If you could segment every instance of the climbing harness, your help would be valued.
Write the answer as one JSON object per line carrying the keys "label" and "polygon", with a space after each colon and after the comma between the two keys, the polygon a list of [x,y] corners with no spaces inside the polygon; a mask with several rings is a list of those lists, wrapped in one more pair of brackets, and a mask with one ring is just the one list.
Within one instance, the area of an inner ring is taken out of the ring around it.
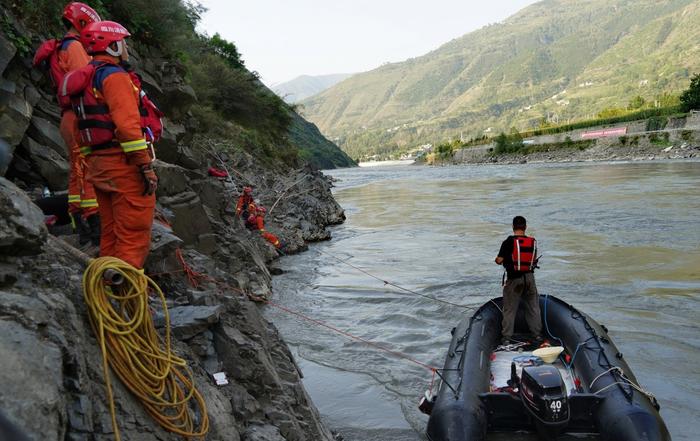
{"label": "climbing harness", "polygon": [[[102,257],[91,261],[83,277],[83,295],[89,310],[90,321],[102,353],[104,374],[113,428],[116,441],[120,440],[109,368],[120,378],[122,382],[141,402],[145,409],[165,430],[187,437],[203,437],[209,430],[209,421],[204,399],[194,385],[192,373],[188,368],[186,361],[174,354],[171,349],[170,322],[164,294],[152,279],[122,260],[112,257]],[[154,328],[148,303],[149,291],[156,294],[162,305],[165,321],[165,339],[161,337]],[[117,286],[111,286],[105,283],[106,273],[112,281],[122,282]]]}

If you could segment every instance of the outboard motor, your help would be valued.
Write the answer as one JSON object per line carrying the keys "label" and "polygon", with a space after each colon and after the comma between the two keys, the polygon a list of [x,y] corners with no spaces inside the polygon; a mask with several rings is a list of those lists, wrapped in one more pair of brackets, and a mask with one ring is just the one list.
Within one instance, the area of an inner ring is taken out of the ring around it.
{"label": "outboard motor", "polygon": [[559,372],[553,365],[543,365],[523,368],[520,383],[520,397],[527,412],[532,416],[541,439],[554,439],[568,424],[570,415],[566,387]]}

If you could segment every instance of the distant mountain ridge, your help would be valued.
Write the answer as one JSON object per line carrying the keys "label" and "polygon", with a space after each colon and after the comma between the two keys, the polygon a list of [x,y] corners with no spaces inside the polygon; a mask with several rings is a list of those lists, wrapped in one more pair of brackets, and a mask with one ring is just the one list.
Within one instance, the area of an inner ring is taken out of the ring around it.
{"label": "distant mountain ridge", "polygon": [[292,80],[277,85],[272,87],[273,91],[279,96],[289,103],[296,103],[302,100],[317,94],[352,76],[354,74],[331,74],[318,76],[302,75]]}
{"label": "distant mountain ridge", "polygon": [[327,90],[302,102],[304,115],[353,157],[376,153],[385,153],[449,139],[481,136],[485,131],[493,133],[513,127],[525,129],[535,126],[543,119],[564,121],[594,116],[606,107],[625,107],[637,94],[652,101],[663,93],[677,94],[688,86],[690,76],[700,68],[700,1],[692,0],[544,0],[526,8],[501,23],[490,25],[456,39],[425,55],[398,63],[387,64],[369,72],[358,74]]}

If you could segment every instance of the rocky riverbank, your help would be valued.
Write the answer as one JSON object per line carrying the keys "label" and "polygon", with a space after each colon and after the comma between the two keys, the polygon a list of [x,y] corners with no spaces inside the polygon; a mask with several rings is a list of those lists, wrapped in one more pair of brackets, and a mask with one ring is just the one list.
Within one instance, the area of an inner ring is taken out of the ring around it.
{"label": "rocky riverbank", "polygon": [[531,162],[573,162],[596,161],[623,161],[685,159],[700,158],[700,114],[694,113],[686,117],[669,118],[666,129],[657,131],[645,131],[645,121],[631,123],[611,128],[625,128],[627,135],[584,140],[582,136],[585,132],[602,128],[585,129],[553,135],[545,135],[527,139],[517,152],[511,153],[496,154],[496,144],[490,144],[456,150],[448,162],[455,164],[468,163],[475,164],[492,163],[509,164]]}
{"label": "rocky riverbank", "polygon": [[[143,76],[144,85],[169,117],[155,164],[160,180],[157,196],[158,221],[154,223],[151,252],[145,270],[164,289],[171,312],[174,350],[187,361],[207,405],[211,424],[208,440],[247,441],[321,441],[333,439],[302,385],[300,371],[279,332],[260,315],[264,305],[250,300],[271,296],[271,278],[279,252],[255,232],[248,231],[235,216],[236,199],[244,185],[254,185],[256,197],[269,209],[265,227],[281,237],[287,254],[305,250],[307,242],[330,239],[326,226],[342,222],[345,215],[330,193],[331,183],[322,173],[306,165],[288,166],[253,156],[232,141],[195,135],[197,122],[189,110],[198,100],[178,64],[153,51],[142,57],[132,48],[133,62]],[[41,73],[31,68],[31,51],[25,46],[40,39],[7,11],[2,11],[4,28],[13,29],[12,38],[0,31],[0,135],[10,146],[11,163],[0,165],[0,371],[0,413],[33,439],[52,441],[104,441],[114,439],[106,397],[100,351],[93,336],[82,295],[81,279],[84,267],[71,249],[74,236],[53,237],[46,229],[43,213],[32,203],[45,189],[64,195],[68,174],[67,154],[58,130],[60,113]],[[162,430],[116,379],[113,383],[122,441],[167,441],[182,438]],[[206,171],[212,166],[229,170],[230,178],[211,177]],[[230,383],[218,387],[212,375],[224,372]]]}
{"label": "rocky riverbank", "polygon": [[600,142],[586,149],[575,148],[560,148],[529,153],[515,153],[490,156],[478,159],[462,161],[464,163],[495,163],[502,164],[564,162],[617,161],[675,160],[686,159],[700,159],[700,144],[693,145],[688,143],[681,143],[677,145],[656,145],[652,144],[632,146],[625,146],[612,143]]}

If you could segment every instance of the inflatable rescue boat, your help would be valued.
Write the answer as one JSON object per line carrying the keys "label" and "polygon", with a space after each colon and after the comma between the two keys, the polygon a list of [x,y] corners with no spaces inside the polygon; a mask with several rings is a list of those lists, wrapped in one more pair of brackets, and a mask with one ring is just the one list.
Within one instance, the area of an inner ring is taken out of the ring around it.
{"label": "inflatable rescue boat", "polygon": [[527,328],[523,311],[517,313],[514,342],[505,346],[501,345],[502,298],[491,300],[452,330],[453,337],[447,355],[444,369],[439,372],[441,382],[436,396],[425,396],[420,409],[430,414],[427,430],[428,439],[432,441],[484,441],[488,432],[536,431],[541,439],[555,439],[563,433],[599,434],[603,441],[666,441],[671,439],[653,395],[641,388],[624,358],[609,336],[606,328],[565,302],[552,296],[540,296],[540,305],[546,342],[555,347],[545,350],[529,342],[525,336]]}

